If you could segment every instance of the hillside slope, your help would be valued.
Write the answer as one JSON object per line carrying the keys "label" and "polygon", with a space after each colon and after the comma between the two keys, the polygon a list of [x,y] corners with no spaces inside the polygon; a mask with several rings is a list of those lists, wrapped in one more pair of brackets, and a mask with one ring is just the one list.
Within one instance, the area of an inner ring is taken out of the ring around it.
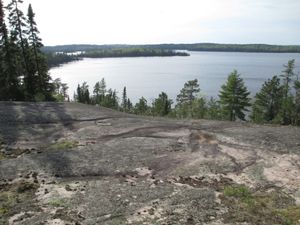
{"label": "hillside slope", "polygon": [[0,129],[1,139],[0,164],[0,224],[30,225],[37,224],[173,224],[300,224],[300,127],[262,126],[253,124],[203,120],[181,121],[158,118],[142,117],[121,113],[104,108],[72,103],[24,103],[0,102]]}

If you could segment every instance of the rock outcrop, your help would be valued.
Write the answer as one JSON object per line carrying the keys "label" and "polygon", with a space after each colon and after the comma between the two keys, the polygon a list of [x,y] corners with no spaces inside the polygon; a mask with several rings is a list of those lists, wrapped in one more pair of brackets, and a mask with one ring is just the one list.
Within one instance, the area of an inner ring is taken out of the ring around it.
{"label": "rock outcrop", "polygon": [[300,224],[300,127],[264,126],[247,123],[200,120],[176,120],[135,116],[100,107],[71,103],[28,103],[0,102],[0,132],[1,136],[0,167],[0,224],[63,224],[90,225],[101,224],[220,224]]}

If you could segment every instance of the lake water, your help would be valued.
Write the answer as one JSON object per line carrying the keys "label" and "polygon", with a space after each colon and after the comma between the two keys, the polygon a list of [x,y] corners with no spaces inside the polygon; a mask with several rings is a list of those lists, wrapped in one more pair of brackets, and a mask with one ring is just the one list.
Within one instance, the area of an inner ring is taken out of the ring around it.
{"label": "lake water", "polygon": [[208,97],[213,96],[217,96],[221,86],[226,80],[228,75],[235,69],[239,72],[244,80],[246,85],[253,96],[260,88],[263,82],[275,75],[280,75],[284,65],[289,59],[296,59],[296,72],[300,72],[300,54],[296,53],[239,53],[217,52],[190,52],[190,57],[150,57],[120,58],[84,59],[81,61],[69,63],[59,67],[51,69],[50,72],[53,79],[58,78],[69,85],[69,94],[71,98],[79,83],[86,81],[89,85],[92,93],[92,88],[97,81],[104,77],[109,88],[116,89],[120,97],[124,86],[127,88],[127,94],[134,103],[143,95],[150,103],[155,98],[163,91],[167,93],[169,97],[175,100],[177,95],[186,81],[197,78],[199,82],[201,90],[201,94]]}

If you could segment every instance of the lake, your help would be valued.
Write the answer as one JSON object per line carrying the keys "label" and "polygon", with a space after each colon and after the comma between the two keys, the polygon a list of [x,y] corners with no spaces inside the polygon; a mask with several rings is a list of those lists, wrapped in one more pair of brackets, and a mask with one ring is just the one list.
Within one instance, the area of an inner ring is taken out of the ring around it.
{"label": "lake", "polygon": [[239,72],[244,80],[246,85],[253,96],[260,88],[263,82],[275,75],[280,75],[284,65],[289,59],[296,59],[296,72],[300,72],[300,53],[253,53],[209,52],[190,52],[190,57],[147,57],[125,58],[110,58],[94,59],[86,58],[80,61],[64,64],[63,66],[51,69],[50,73],[53,79],[57,78],[61,78],[62,82],[67,83],[69,87],[69,94],[71,98],[78,85],[85,81],[89,84],[91,92],[95,83],[104,77],[109,88],[116,89],[120,98],[124,86],[126,86],[128,96],[135,104],[142,95],[150,102],[155,98],[163,91],[167,93],[169,97],[175,100],[177,95],[186,81],[197,78],[199,82],[201,90],[201,94],[208,97],[213,96],[217,96],[221,86],[226,80],[228,75],[235,69]]}

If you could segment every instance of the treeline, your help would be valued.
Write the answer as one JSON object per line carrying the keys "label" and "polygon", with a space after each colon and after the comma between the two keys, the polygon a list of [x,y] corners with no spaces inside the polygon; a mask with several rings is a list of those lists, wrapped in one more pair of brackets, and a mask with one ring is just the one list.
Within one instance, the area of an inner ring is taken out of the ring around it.
{"label": "treeline", "polygon": [[233,52],[255,52],[278,53],[300,53],[300,45],[277,45],[255,44],[227,44],[205,43],[196,43],[194,44],[167,44],[145,45],[69,45],[53,46],[49,46],[43,47],[44,51],[51,52],[65,52],[88,51],[106,50],[125,49],[132,49],[136,48],[147,49],[170,50],[178,50],[201,51],[210,51]]}
{"label": "treeline", "polygon": [[79,55],[82,57],[93,58],[101,58],[120,57],[140,57],[167,56],[189,56],[189,54],[185,52],[180,52],[172,50],[155,49],[143,48],[120,48],[116,49],[105,49],[93,50],[87,51]]}
{"label": "treeline", "polygon": [[134,106],[127,96],[127,91],[125,86],[119,100],[115,90],[107,89],[104,78],[95,84],[92,95],[89,92],[89,87],[86,82],[78,86],[74,99],[78,102],[89,104],[95,104],[134,114],[153,116],[164,116],[174,118],[187,118],[202,119],[225,120],[234,121],[238,120],[243,121],[249,120],[256,123],[266,123],[288,125],[300,125],[300,82],[295,73],[295,60],[290,60],[284,67],[281,76],[274,76],[263,84],[260,91],[251,100],[250,93],[245,85],[243,80],[236,70],[229,74],[228,78],[225,84],[221,86],[218,97],[208,99],[202,96],[201,97],[200,86],[197,79],[188,81],[184,85],[177,96],[175,107],[172,107],[173,102],[165,92],[160,93],[156,99],[149,105],[147,101],[143,96]]}
{"label": "treeline", "polygon": [[[44,49],[45,54],[47,59],[48,67],[50,68],[62,65],[62,64],[83,59],[84,58],[102,58],[125,57],[151,57],[158,56],[162,57],[167,56],[189,56],[189,54],[185,52],[181,52],[172,50],[152,49],[144,48],[116,48],[118,49],[111,48],[102,49],[86,50],[84,52],[77,54],[71,54],[76,51],[58,52],[48,51]],[[71,49],[65,48],[71,50]],[[62,50],[64,49],[59,49]]]}
{"label": "treeline", "polygon": [[20,9],[20,5],[22,4],[23,0],[12,0],[5,8],[2,1],[0,0],[0,100],[28,101],[37,100],[53,100],[52,94],[54,90],[50,77],[48,73],[48,68],[46,58],[41,50],[42,45],[35,19],[35,15],[32,9],[31,5],[29,5],[26,17]]}
{"label": "treeline", "polygon": [[49,68],[56,67],[60,66],[60,65],[74,61],[77,61],[83,59],[80,56],[76,55],[69,54],[60,52],[61,53],[57,53],[47,52],[45,54],[47,60],[47,64]]}
{"label": "treeline", "polygon": [[161,45],[151,46],[154,47],[159,47],[163,49],[177,49],[181,50],[182,49],[192,51],[202,51],[223,52],[247,52],[268,53],[300,53],[300,46],[298,45],[278,45],[256,44],[225,44],[205,43],[201,43],[197,44],[175,44],[165,45],[159,46]]}

